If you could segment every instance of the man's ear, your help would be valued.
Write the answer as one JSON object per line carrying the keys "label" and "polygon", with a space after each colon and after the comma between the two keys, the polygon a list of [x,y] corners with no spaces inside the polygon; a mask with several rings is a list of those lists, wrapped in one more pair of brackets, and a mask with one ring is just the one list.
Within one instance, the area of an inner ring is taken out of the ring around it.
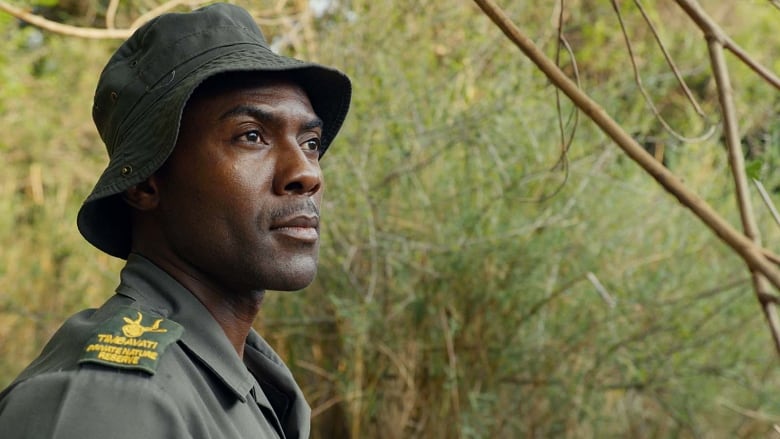
{"label": "man's ear", "polygon": [[159,203],[159,194],[158,185],[154,175],[147,179],[127,189],[124,194],[124,200],[132,207],[140,211],[147,211],[156,208]]}

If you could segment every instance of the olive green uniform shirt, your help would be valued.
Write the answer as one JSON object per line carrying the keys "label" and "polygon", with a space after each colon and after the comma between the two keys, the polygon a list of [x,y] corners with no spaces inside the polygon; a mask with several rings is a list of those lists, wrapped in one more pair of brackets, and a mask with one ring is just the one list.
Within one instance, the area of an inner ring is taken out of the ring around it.
{"label": "olive green uniform shirt", "polygon": [[242,361],[218,324],[203,305],[184,287],[145,258],[131,253],[123,271],[117,293],[100,308],[82,311],[69,319],[56,333],[40,355],[0,396],[0,439],[29,438],[130,439],[177,438],[220,439],[309,438],[310,409],[288,369],[265,341],[253,329],[247,338]]}

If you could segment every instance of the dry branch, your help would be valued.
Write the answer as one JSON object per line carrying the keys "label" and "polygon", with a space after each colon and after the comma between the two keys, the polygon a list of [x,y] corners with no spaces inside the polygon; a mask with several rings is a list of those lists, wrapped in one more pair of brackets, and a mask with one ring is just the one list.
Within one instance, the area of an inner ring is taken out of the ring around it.
{"label": "dry branch", "polygon": [[591,283],[597,291],[602,299],[610,308],[614,308],[616,305],[616,300],[610,295],[608,291],[599,280],[594,273],[590,272],[586,272],[586,277]]}
{"label": "dry branch", "polygon": [[715,131],[715,125],[709,122],[705,114],[691,92],[668,51],[661,40],[655,27],[639,1],[635,0],[636,5],[652,33],[667,63],[686,97],[696,112],[708,126],[704,132],[696,137],[691,138],[677,132],[660,113],[648,91],[644,86],[630,39],[622,15],[619,4],[616,0],[612,0],[612,5],[618,19],[634,74],[635,83],[653,114],[666,131],[681,142],[698,142],[709,138]]}
{"label": "dry branch", "polygon": [[111,29],[115,29],[116,14],[119,4],[119,0],[111,0],[107,8],[105,20],[106,28]]}
{"label": "dry branch", "polygon": [[132,29],[107,29],[71,26],[49,20],[43,17],[30,13],[6,3],[0,0],[0,10],[32,25],[48,31],[64,35],[92,39],[127,39],[132,33]]}
{"label": "dry branch", "polygon": [[193,9],[207,1],[208,0],[171,0],[148,11],[137,18],[130,26],[131,29],[136,29],[152,19],[177,7],[185,5]]}
{"label": "dry branch", "polygon": [[[774,287],[780,289],[780,272],[766,256],[763,249],[748,237],[741,233],[725,220],[701,198],[683,184],[679,178],[657,161],[648,153],[609,116],[606,111],[581,90],[526,36],[519,29],[493,0],[474,0],[485,13],[501,30],[548,78],[556,87],[562,91],[606,133],[627,155],[641,166],[667,190],[696,215],[718,236],[737,253],[742,257],[751,270],[765,276]],[[773,310],[767,317],[773,330],[778,317],[772,306],[764,310]],[[691,3],[684,0],[677,0],[680,2]]]}
{"label": "dry branch", "polygon": [[758,179],[753,179],[753,182],[757,189],[761,197],[767,208],[770,212],[777,225],[780,225],[780,214],[771,200],[768,193],[762,183]]}
{"label": "dry branch", "polygon": [[[568,180],[569,174],[569,166],[568,153],[573,143],[579,122],[579,110],[574,106],[569,120],[572,121],[572,128],[567,138],[563,119],[560,95],[560,91],[556,88],[556,109],[558,117],[558,126],[560,138],[561,150],[559,158],[553,168],[554,170],[560,166],[564,173],[564,178],[552,193],[544,196],[544,200],[554,197],[558,192],[562,190]],[[564,0],[561,0],[557,25],[557,35],[556,64],[560,65],[560,60],[561,46],[565,49],[571,64],[573,75],[578,85],[580,85],[579,70],[574,52],[571,46],[563,33],[563,24]]]}
{"label": "dry branch", "polygon": [[[708,45],[713,72],[716,80],[723,122],[724,132],[732,174],[735,184],[735,189],[743,227],[746,236],[761,246],[760,232],[753,213],[744,161],[732,91],[728,69],[724,58],[723,47],[720,42],[714,39],[708,39]],[[752,269],[751,273],[754,291],[761,304],[769,325],[777,351],[780,353],[780,328],[777,321],[775,307],[775,301],[766,300],[767,297],[772,297],[766,278],[759,272]]]}
{"label": "dry branch", "polygon": [[695,0],[675,0],[678,4],[698,26],[702,31],[708,40],[715,40],[721,43],[724,47],[730,51],[761,77],[776,88],[780,90],[780,78],[773,73],[767,68],[754,60],[738,45],[712,20]]}
{"label": "dry branch", "polygon": [[153,18],[178,6],[186,5],[194,7],[205,2],[207,0],[171,0],[147,12],[136,19],[129,28],[121,29],[115,29],[115,16],[119,1],[112,0],[108,7],[106,15],[106,28],[82,27],[62,24],[28,12],[0,0],[0,10],[9,14],[18,19],[44,30],[63,35],[91,39],[126,39],[139,27]]}

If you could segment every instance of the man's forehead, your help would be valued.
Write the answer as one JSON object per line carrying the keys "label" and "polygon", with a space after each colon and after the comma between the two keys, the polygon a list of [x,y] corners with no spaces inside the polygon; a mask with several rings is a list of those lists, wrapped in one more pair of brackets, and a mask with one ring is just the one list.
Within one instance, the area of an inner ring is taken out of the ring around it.
{"label": "man's forehead", "polygon": [[209,98],[245,93],[260,93],[264,90],[272,90],[283,88],[287,91],[298,93],[308,101],[308,96],[302,87],[286,75],[272,72],[233,72],[216,75],[211,77],[206,80],[196,88],[190,100]]}
{"label": "man's forehead", "polygon": [[[295,130],[299,133],[317,131],[320,137],[325,129],[325,123],[315,112],[302,87],[288,80],[276,78],[269,80],[251,80],[236,82],[216,83],[200,92],[196,91],[184,107],[175,150],[182,148],[181,142],[188,145],[202,138],[210,138],[228,133],[232,136],[238,134],[237,128],[246,131],[261,126],[270,132],[283,133],[287,130]],[[175,159],[174,153],[168,160]]]}
{"label": "man's forehead", "polygon": [[260,121],[269,122],[279,122],[290,116],[320,121],[316,126],[322,126],[322,122],[314,111],[306,93],[300,86],[288,80],[273,79],[271,80],[254,80],[237,83],[222,84],[195,92],[189,102],[185,105],[184,113],[196,113],[216,121],[224,121],[233,117],[244,116],[249,116]]}

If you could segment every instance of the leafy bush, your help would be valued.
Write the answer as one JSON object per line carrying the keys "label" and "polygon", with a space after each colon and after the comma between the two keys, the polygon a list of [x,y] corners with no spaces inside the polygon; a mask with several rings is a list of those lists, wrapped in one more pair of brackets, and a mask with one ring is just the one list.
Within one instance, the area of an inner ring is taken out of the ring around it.
{"label": "leafy bush", "polygon": [[[354,0],[330,10],[282,51],[344,68],[353,78],[355,97],[345,128],[323,163],[327,180],[321,265],[317,281],[304,292],[269,294],[256,326],[289,363],[314,408],[316,437],[763,437],[778,420],[776,357],[742,262],[581,116],[565,163],[560,162],[561,141],[554,89],[470,2],[363,2]],[[0,383],[6,383],[31,360],[65,316],[85,306],[97,306],[112,293],[120,263],[87,246],[74,227],[75,213],[106,161],[89,115],[94,82],[115,43],[86,41],[46,34],[7,20],[0,23],[0,123],[6,129],[0,144],[8,169],[0,177]],[[583,0],[566,2],[566,27],[586,89],[629,131],[648,144],[665,146],[667,165],[730,219],[739,224],[726,161],[717,135],[702,143],[681,143],[663,131],[636,89],[615,16],[602,3]],[[778,93],[741,68],[734,68],[734,81],[745,132],[757,133],[754,152],[767,188],[777,188]],[[622,2],[644,80],[664,115],[686,135],[704,130],[703,122],[685,106],[681,93],[632,5]],[[704,41],[675,5],[658,4],[647,7],[705,109],[717,119]],[[766,64],[776,60],[780,45],[773,31],[774,16],[754,12],[763,6],[745,1],[727,5],[712,1],[704,4],[740,42]],[[555,49],[554,15],[548,7],[516,2],[507,5],[516,21],[552,56]],[[761,211],[760,220],[769,248],[779,237],[768,213]],[[569,102],[562,100],[563,127],[567,135],[575,130]],[[285,27],[268,25],[269,36],[282,35]],[[125,13],[149,6],[128,1]],[[572,65],[565,55],[562,62],[571,73]]]}

